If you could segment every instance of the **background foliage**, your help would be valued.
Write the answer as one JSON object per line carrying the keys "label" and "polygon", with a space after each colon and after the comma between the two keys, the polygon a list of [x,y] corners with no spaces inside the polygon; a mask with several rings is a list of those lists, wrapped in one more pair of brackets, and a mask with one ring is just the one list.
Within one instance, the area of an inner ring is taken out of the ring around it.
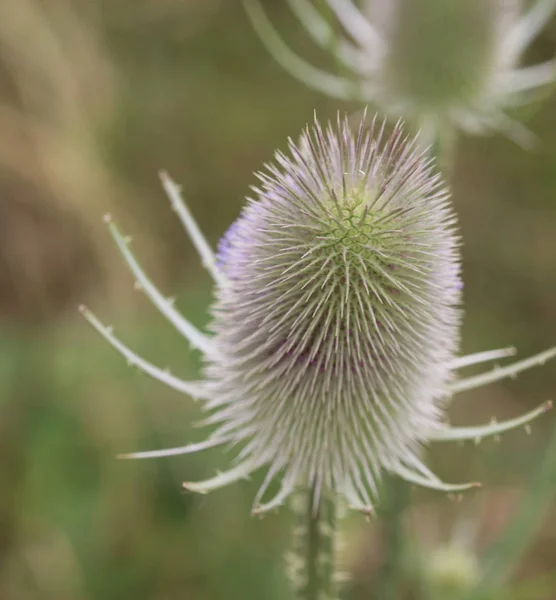
{"label": "background foliage", "polygon": [[[150,359],[190,378],[197,374],[200,361],[135,291],[101,221],[108,210],[133,237],[136,251],[165,290],[177,296],[179,306],[198,325],[206,324],[211,284],[160,189],[156,171],[163,166],[183,185],[185,195],[203,230],[214,244],[238,214],[256,169],[317,113],[323,119],[334,116],[339,106],[293,81],[264,51],[236,0],[5,0],[0,3],[0,579],[0,599],[125,600],[288,598],[281,557],[288,540],[289,514],[284,510],[261,521],[248,517],[256,481],[200,497],[181,493],[180,481],[206,476],[225,463],[217,452],[150,462],[118,462],[116,452],[184,444],[197,432],[189,427],[199,414],[193,402],[135,374],[78,318],[76,306],[85,300],[105,321],[116,323],[119,335]],[[522,357],[556,343],[556,93],[540,99],[517,115],[540,138],[537,148],[529,153],[500,137],[464,140],[459,149],[453,189],[463,236],[466,315],[463,334],[463,351],[516,345]],[[418,574],[440,542],[448,539],[462,515],[471,514],[478,531],[478,551],[507,525],[536,465],[542,460],[554,419],[552,415],[534,424],[532,437],[519,430],[493,442],[432,452],[435,465],[448,480],[481,479],[485,489],[455,504],[442,495],[414,492],[407,527],[416,550],[404,584],[408,598],[419,598]],[[555,395],[556,371],[551,365],[463,396],[452,409],[452,421],[469,424],[518,414]],[[556,533],[554,513],[548,516],[508,588],[495,593],[494,598],[553,600],[556,596]],[[381,560],[380,523],[352,515],[346,523],[341,563],[351,575],[350,598],[371,598]],[[299,47],[313,53],[294,19],[280,3],[267,3],[274,19]],[[537,59],[556,53],[555,22],[531,49]]]}

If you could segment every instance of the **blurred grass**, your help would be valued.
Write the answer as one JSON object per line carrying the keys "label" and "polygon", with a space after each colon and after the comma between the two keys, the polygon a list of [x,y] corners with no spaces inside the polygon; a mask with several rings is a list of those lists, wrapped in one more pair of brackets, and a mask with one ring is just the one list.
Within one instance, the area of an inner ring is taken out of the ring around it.
{"label": "blurred grass", "polygon": [[[230,459],[216,451],[158,461],[116,462],[117,452],[183,444],[201,434],[191,426],[200,415],[192,402],[135,373],[78,318],[73,307],[85,300],[132,348],[185,377],[198,377],[199,360],[132,287],[132,282],[102,226],[102,213],[112,211],[126,232],[134,235],[134,248],[165,291],[178,293],[178,305],[196,325],[206,325],[210,298],[209,281],[158,185],[157,170],[164,166],[180,183],[203,230],[214,244],[237,215],[257,169],[317,112],[323,118],[334,115],[339,106],[294,82],[267,56],[246,21],[239,2],[223,1],[87,0],[25,1],[0,6],[0,122],[3,132],[0,144],[0,502],[0,599],[57,599],[211,600],[219,598],[288,598],[280,557],[288,541],[288,511],[259,520],[248,517],[258,479],[203,497],[181,493],[180,481],[208,476]],[[500,137],[465,140],[459,150],[454,193],[463,231],[466,314],[463,333],[464,352],[516,344],[522,357],[556,342],[556,197],[556,98],[552,96],[523,118],[540,139],[538,150],[529,154]],[[554,417],[535,423],[531,438],[520,431],[505,435],[501,442],[432,451],[432,462],[447,479],[482,478],[486,489],[478,494],[484,538],[492,538],[510,516],[530,472],[540,460]],[[452,410],[453,421],[469,423],[517,414],[555,395],[556,367],[550,364],[522,376],[460,397]],[[381,527],[353,515],[346,526],[345,568],[354,574],[350,597],[368,599],[380,556],[376,533]],[[556,568],[554,520],[549,518],[519,572],[522,590],[538,577],[540,596],[524,591],[520,599],[553,600],[556,594],[550,575]],[[414,528],[425,549],[449,533],[454,515],[463,510],[442,496],[415,492],[413,516],[429,527]],[[555,53],[556,37],[553,26],[534,50],[541,56]],[[276,6],[276,17],[299,43],[304,43],[285,11]]]}

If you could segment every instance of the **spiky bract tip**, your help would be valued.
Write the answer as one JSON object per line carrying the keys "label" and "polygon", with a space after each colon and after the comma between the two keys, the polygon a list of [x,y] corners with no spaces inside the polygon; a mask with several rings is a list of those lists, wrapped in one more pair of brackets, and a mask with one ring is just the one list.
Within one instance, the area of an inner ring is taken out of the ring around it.
{"label": "spiky bract tip", "polygon": [[353,506],[370,506],[381,470],[419,469],[418,446],[438,424],[440,408],[450,379],[450,365],[458,344],[460,290],[458,240],[447,191],[426,155],[398,124],[390,136],[385,134],[385,125],[375,120],[369,130],[361,125],[355,133],[345,120],[323,130],[318,123],[305,131],[297,145],[290,140],[289,155],[276,153],[275,162],[259,175],[261,186],[221,242],[217,258],[227,284],[218,287],[212,327],[218,356],[208,357],[206,371],[211,394],[209,422],[220,423],[219,434],[242,446],[241,458],[253,468],[269,463],[268,475],[257,499],[258,503],[271,479],[281,477],[284,496],[298,484],[310,484],[342,492]]}

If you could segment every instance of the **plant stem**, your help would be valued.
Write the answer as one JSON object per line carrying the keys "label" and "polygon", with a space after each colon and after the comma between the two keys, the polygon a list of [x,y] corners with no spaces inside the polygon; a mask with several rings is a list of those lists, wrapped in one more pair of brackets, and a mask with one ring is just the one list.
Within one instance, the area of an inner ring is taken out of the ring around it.
{"label": "plant stem", "polygon": [[457,138],[457,132],[450,124],[446,123],[439,130],[436,141],[431,150],[436,158],[438,167],[442,174],[446,182],[451,183],[455,164],[455,157]]}
{"label": "plant stem", "polygon": [[315,496],[315,488],[312,486],[302,491],[294,498],[293,507],[297,520],[294,530],[293,548],[288,557],[290,565],[290,576],[293,586],[296,600],[337,600],[334,562],[336,523],[336,511],[335,500],[330,496]]}
{"label": "plant stem", "polygon": [[409,502],[410,488],[408,483],[394,476],[390,476],[385,479],[382,500],[383,508],[379,513],[383,527],[383,551],[384,557],[378,579],[378,596],[383,600],[396,600],[400,594],[400,586],[403,582],[404,577],[406,554],[406,544],[403,523],[404,514]]}

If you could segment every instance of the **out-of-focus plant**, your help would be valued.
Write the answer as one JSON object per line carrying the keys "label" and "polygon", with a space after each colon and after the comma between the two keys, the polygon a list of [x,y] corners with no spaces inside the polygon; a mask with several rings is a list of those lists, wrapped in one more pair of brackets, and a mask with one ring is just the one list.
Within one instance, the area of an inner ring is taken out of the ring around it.
{"label": "out-of-focus plant", "polygon": [[389,116],[407,118],[421,130],[426,141],[450,139],[458,129],[474,134],[496,129],[523,145],[529,146],[534,138],[524,126],[508,116],[506,111],[528,101],[537,89],[556,81],[556,61],[552,59],[537,65],[521,67],[520,62],[527,48],[551,17],[556,7],[555,0],[536,0],[524,13],[520,0],[366,0],[361,7],[355,0],[288,0],[289,5],[311,38],[332,57],[339,69],[339,73],[330,73],[311,65],[288,48],[263,10],[260,0],[244,0],[249,16],[262,41],[277,61],[306,85],[335,98],[373,104]]}
{"label": "out-of-focus plant", "polygon": [[118,286],[114,262],[106,260],[97,219],[98,199],[103,198],[110,206],[119,196],[119,186],[106,162],[100,134],[114,107],[118,94],[117,77],[101,42],[93,7],[79,7],[70,0],[46,4],[37,0],[21,0],[19,3],[0,3],[0,77],[3,83],[0,99],[0,127],[2,131],[0,150],[0,209],[1,215],[0,258],[4,264],[0,305],[6,315],[31,320],[47,320],[64,309],[91,280],[104,281],[109,287]]}
{"label": "out-of-focus plant", "polygon": [[[458,369],[507,356],[511,351],[499,350],[458,357],[460,289],[458,240],[448,194],[425,152],[397,126],[390,137],[384,137],[384,126],[374,120],[370,131],[364,131],[364,118],[355,134],[345,120],[324,130],[317,124],[289,146],[290,157],[277,152],[274,164],[258,175],[262,186],[221,241],[217,254],[213,254],[181,198],[178,186],[163,173],[162,181],[174,208],[216,284],[211,338],[197,329],[175,309],[173,300],[163,296],[146,275],[130,249],[130,242],[108,217],[109,230],[141,289],[160,311],[205,358],[205,380],[187,383],[144,360],[116,338],[86,307],[81,311],[97,331],[134,366],[156,379],[204,403],[205,425],[218,425],[204,442],[168,449],[127,454],[126,458],[149,458],[186,454],[222,445],[239,448],[234,467],[203,482],[183,484],[186,489],[205,493],[249,476],[264,466],[268,470],[252,511],[259,514],[280,506],[296,489],[304,495],[298,506],[291,580],[300,599],[335,598],[334,540],[337,501],[344,499],[351,508],[372,513],[382,473],[387,472],[406,481],[434,489],[460,492],[476,484],[445,484],[419,460],[420,444],[436,441],[479,439],[524,425],[549,409],[550,403],[513,420],[476,427],[451,427],[443,423],[443,409],[454,394],[511,376],[556,356],[555,348],[525,360],[472,377],[454,378]],[[268,500],[263,499],[272,482],[281,482],[277,494]]]}
{"label": "out-of-focus plant", "polygon": [[386,523],[378,519],[372,531],[364,531],[353,520],[346,526],[340,539],[339,563],[343,572],[353,573],[352,586],[365,585],[371,596],[420,600],[516,600],[520,599],[541,600],[551,597],[553,586],[556,581],[553,574],[547,573],[545,577],[525,577],[516,585],[508,585],[510,578],[526,561],[542,526],[554,513],[556,461],[556,432],[545,446],[545,456],[522,488],[487,488],[479,495],[469,498],[452,496],[452,502],[434,501],[427,503],[414,503],[405,507],[400,534],[404,539],[405,556],[395,557],[398,563],[395,586],[384,590],[382,565],[392,561],[391,550],[381,533]]}
{"label": "out-of-focus plant", "polygon": [[447,544],[438,544],[434,549],[422,549],[418,561],[420,565],[425,598],[432,600],[451,598],[455,600],[472,600],[484,598],[496,599],[531,543],[553,503],[556,496],[556,433],[554,433],[546,448],[545,457],[529,481],[519,507],[515,510],[505,526],[491,543],[481,550],[477,543],[480,524],[477,515],[461,516],[454,528],[452,538]]}

